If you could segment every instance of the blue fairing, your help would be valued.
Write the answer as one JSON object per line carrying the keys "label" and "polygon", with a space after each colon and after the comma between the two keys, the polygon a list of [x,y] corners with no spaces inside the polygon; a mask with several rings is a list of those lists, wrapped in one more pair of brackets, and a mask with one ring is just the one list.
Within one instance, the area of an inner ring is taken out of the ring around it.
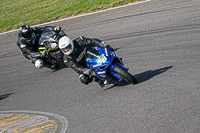
{"label": "blue fairing", "polygon": [[86,57],[87,66],[89,69],[91,65],[95,71],[96,74],[99,79],[107,78],[109,77],[113,79],[117,80],[121,82],[125,82],[121,77],[112,71],[115,66],[117,65],[126,70],[128,69],[126,68],[122,65],[120,60],[116,54],[116,53],[113,52],[106,48],[102,49],[98,47],[94,47],[93,49],[92,47],[93,53],[95,49],[96,54],[89,54],[87,58]]}

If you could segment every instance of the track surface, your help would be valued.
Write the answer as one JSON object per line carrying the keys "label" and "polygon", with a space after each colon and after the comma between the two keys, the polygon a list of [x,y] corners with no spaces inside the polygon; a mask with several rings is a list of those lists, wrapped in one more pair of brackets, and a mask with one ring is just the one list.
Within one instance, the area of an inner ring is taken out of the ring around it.
{"label": "track surface", "polygon": [[72,133],[155,133],[200,133],[200,69],[199,65],[200,59],[200,0],[153,0],[153,1],[141,4],[113,10],[92,15],[69,20],[53,24],[62,26],[71,38],[75,38],[81,35],[88,37],[100,38],[117,49],[117,54],[121,57],[131,73],[139,80],[139,84],[135,85],[120,86],[114,87],[111,85],[101,88],[95,83],[86,86],[81,84],[78,79],[78,75],[69,68],[65,68],[55,71],[44,68],[40,70],[34,68],[32,64],[23,58],[19,50],[16,46],[17,32],[6,34],[0,36],[0,78],[0,111],[17,110],[30,110],[41,111],[59,114],[65,117],[69,121],[68,132]]}

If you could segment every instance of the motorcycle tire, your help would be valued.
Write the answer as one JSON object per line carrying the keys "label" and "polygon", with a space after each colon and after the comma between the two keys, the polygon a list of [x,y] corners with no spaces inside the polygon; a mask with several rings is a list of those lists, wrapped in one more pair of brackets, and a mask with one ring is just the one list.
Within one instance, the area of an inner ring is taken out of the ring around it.
{"label": "motorcycle tire", "polygon": [[127,71],[120,67],[121,66],[116,65],[112,71],[114,72],[120,76],[128,82],[133,84],[137,84],[138,82],[136,78],[135,80],[135,77]]}

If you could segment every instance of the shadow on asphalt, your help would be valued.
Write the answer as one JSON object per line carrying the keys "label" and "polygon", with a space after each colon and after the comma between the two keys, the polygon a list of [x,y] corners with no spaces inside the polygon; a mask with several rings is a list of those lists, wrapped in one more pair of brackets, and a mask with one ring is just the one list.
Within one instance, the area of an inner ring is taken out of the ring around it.
{"label": "shadow on asphalt", "polygon": [[[134,76],[138,81],[138,83],[136,85],[151,79],[152,78],[156,76],[165,72],[173,67],[174,66],[169,66],[155,70],[151,70],[144,72],[134,75]],[[126,86],[126,85],[130,85],[130,83],[124,83],[126,84],[116,85],[112,85],[112,86],[105,89],[104,90],[104,91],[109,90],[115,87]]]}
{"label": "shadow on asphalt", "polygon": [[53,73],[62,69],[67,68],[69,67],[65,65],[64,65],[62,66],[61,66],[58,68],[54,70],[53,69],[51,73]]}
{"label": "shadow on asphalt", "polygon": [[125,84],[120,84],[112,85],[112,86],[105,89],[104,90],[104,91],[109,90],[115,87],[118,87],[130,85],[132,83],[123,83]]}
{"label": "shadow on asphalt", "polygon": [[141,73],[134,75],[134,77],[138,80],[138,84],[139,84],[148,80],[154,77],[155,76],[156,76],[165,72],[173,67],[174,66],[169,66],[155,70],[151,70]]}
{"label": "shadow on asphalt", "polygon": [[119,50],[120,49],[122,48],[114,48],[114,50],[115,52]]}
{"label": "shadow on asphalt", "polygon": [[10,94],[0,95],[0,100],[2,100],[10,96],[11,95],[15,93],[8,93]]}

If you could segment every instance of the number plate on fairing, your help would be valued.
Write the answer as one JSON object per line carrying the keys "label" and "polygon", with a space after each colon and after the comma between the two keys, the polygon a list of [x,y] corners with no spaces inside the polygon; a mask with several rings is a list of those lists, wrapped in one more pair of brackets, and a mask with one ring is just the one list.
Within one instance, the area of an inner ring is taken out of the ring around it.
{"label": "number plate on fairing", "polygon": [[105,54],[101,55],[99,59],[98,58],[97,63],[105,63],[107,59],[104,55]]}

